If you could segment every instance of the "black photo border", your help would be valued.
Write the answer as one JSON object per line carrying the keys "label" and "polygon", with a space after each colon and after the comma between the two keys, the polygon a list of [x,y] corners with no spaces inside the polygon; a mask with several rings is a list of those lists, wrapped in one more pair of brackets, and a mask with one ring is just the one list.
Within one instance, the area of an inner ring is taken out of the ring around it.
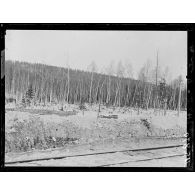
{"label": "black photo border", "polygon": [[59,23],[0,23],[0,37],[1,59],[1,63],[5,64],[5,42],[6,30],[93,30],[124,31],[187,31],[187,86],[187,157],[188,155],[187,167],[4,167],[5,153],[5,87],[5,74],[1,78],[1,98],[0,102],[1,106],[0,119],[1,119],[0,144],[0,171],[7,172],[190,172],[194,171],[194,98],[194,94],[193,90],[194,82],[194,78],[195,42],[195,24],[187,23],[120,23],[65,23],[67,24]]}

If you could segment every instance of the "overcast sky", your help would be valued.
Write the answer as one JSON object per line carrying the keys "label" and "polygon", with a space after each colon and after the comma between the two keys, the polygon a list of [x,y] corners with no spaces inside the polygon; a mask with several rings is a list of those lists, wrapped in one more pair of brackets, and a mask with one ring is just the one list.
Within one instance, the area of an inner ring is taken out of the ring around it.
{"label": "overcast sky", "polygon": [[86,70],[87,66],[94,60],[100,73],[112,60],[117,64],[120,60],[124,63],[127,61],[131,62],[134,72],[134,76],[136,77],[138,71],[149,58],[154,66],[156,63],[156,52],[159,51],[159,62],[160,66],[168,66],[173,78],[181,74],[185,77],[187,73],[187,32],[177,31],[100,31],[47,31],[49,30],[41,31],[33,30],[29,31],[25,30],[10,30],[6,32],[6,60],[10,59],[15,60],[31,62],[37,62],[50,65],[66,67],[67,65],[67,56],[69,56],[69,64],[71,68]]}

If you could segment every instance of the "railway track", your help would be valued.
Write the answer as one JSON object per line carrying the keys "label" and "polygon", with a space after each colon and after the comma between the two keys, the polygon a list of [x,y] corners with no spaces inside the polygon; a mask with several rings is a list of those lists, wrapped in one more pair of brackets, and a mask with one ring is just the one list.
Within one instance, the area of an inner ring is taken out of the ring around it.
{"label": "railway track", "polygon": [[[76,154],[57,156],[47,157],[30,159],[22,160],[17,160],[13,161],[5,162],[5,166],[8,165],[10,166],[18,164],[29,163],[38,163],[39,166],[40,164],[44,162],[54,160],[53,163],[65,160],[69,160],[73,159],[79,162],[79,158],[80,159],[86,158],[87,162],[87,159],[92,157],[97,158],[98,156],[102,158],[103,159],[109,155],[114,155],[119,154],[123,155],[128,158],[126,160],[122,160],[118,159],[117,162],[109,162],[97,163],[93,166],[98,167],[107,167],[111,166],[124,165],[130,163],[138,163],[146,161],[158,160],[163,159],[167,159],[185,156],[186,154],[180,152],[175,154],[174,150],[171,155],[158,155],[162,153],[162,151],[174,149],[184,147],[184,145],[171,145],[169,146],[153,147],[149,148],[129,149],[117,150],[107,151],[97,152],[93,152],[80,154]],[[153,152],[155,155],[151,158],[147,158],[147,154],[151,154]],[[141,152],[142,156],[138,159],[133,159],[138,156],[138,158]],[[146,155],[145,159],[142,155]]]}
{"label": "railway track", "polygon": [[147,161],[157,160],[171,158],[177,157],[186,156],[186,154],[180,154],[176,155],[172,155],[161,157],[154,158],[150,158],[139,160],[131,161],[133,160],[121,162],[115,163],[105,164],[97,166],[99,167],[107,167],[111,166],[122,165],[130,163],[137,163]]}

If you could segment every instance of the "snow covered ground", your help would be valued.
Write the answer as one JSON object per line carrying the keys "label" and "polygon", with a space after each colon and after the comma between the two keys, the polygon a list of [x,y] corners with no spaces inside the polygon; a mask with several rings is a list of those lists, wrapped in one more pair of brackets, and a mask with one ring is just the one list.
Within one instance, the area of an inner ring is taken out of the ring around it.
{"label": "snow covered ground", "polygon": [[[64,112],[72,111],[76,111],[74,115],[69,115],[65,116],[59,115],[57,113],[59,106],[36,107],[36,109],[40,109],[40,114],[36,111],[36,113],[30,112],[35,108],[29,108],[25,110],[25,112],[14,108],[14,106],[6,105],[6,108],[13,108],[14,110],[7,110],[5,114],[5,128],[7,144],[18,144],[20,141],[15,142],[19,134],[17,134],[20,130],[20,139],[26,139],[27,136],[30,141],[31,145],[35,145],[33,140],[38,136],[52,137],[54,141],[48,146],[45,148],[54,147],[59,147],[61,144],[55,144],[56,138],[69,138],[76,140],[68,142],[76,144],[91,143],[99,141],[105,142],[108,140],[113,140],[123,138],[145,138],[150,137],[156,138],[160,137],[164,138],[185,137],[187,130],[187,113],[182,111],[178,117],[176,111],[167,111],[166,116],[159,112],[155,115],[153,109],[149,110],[140,110],[139,116],[137,110],[128,108],[106,108],[105,106],[101,106],[101,115],[107,115],[111,114],[118,115],[118,119],[97,118],[98,105],[86,105],[86,109],[83,114],[78,105],[64,105]],[[41,113],[42,109],[47,110],[51,110],[55,111],[55,114],[49,113]],[[32,147],[29,147],[25,150],[31,150]],[[34,125],[31,129],[29,125]],[[7,151],[12,151],[12,148]],[[41,143],[45,142],[43,139]]]}

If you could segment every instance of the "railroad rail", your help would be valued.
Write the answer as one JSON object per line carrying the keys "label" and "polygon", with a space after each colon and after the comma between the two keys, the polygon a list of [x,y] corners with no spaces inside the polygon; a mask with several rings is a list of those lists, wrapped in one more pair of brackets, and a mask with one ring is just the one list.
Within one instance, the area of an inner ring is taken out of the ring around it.
{"label": "railroad rail", "polygon": [[96,166],[98,167],[106,167],[116,165],[126,164],[131,163],[141,162],[145,161],[158,160],[162,159],[171,158],[177,157],[186,156],[186,154],[179,154],[177,155],[172,155],[160,157],[154,158],[150,158],[138,160],[132,161],[133,160],[129,161],[126,161],[114,163],[105,164],[101,165]]}
{"label": "railroad rail", "polygon": [[[92,156],[94,155],[95,156],[97,155],[117,153],[132,152],[137,152],[146,151],[159,150],[173,148],[183,147],[185,146],[181,144],[179,145],[173,145],[157,147],[144,148],[132,149],[125,149],[121,150],[107,151],[98,152],[88,153],[79,154],[65,155],[58,156],[46,157],[30,159],[22,160],[9,161],[5,162],[5,165],[20,163],[26,163],[38,161],[53,160],[57,160],[62,159],[75,157]],[[159,159],[165,158],[169,158],[179,156],[183,156],[187,154],[176,154],[178,155],[173,155],[169,156],[154,158],[150,158],[142,160],[137,160],[132,162],[134,162],[143,161]],[[99,165],[97,166],[108,166],[120,164],[123,164],[128,163],[133,161],[124,161],[122,162],[114,163]]]}

